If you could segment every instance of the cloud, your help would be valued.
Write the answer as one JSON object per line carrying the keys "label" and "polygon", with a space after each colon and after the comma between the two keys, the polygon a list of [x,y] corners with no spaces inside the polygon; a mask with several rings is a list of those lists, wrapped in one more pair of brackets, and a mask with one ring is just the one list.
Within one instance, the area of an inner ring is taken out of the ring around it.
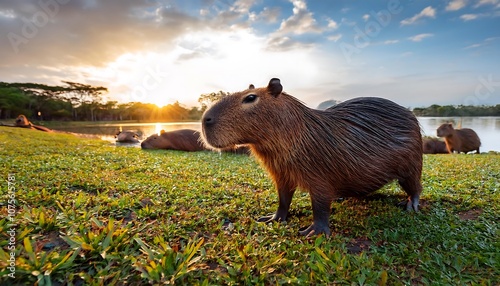
{"label": "cloud", "polygon": [[467,5],[467,0],[453,0],[449,2],[445,9],[447,11],[455,11],[459,10],[463,8]]}
{"label": "cloud", "polygon": [[327,27],[328,29],[335,30],[339,28],[339,24],[333,20],[329,18],[327,18],[327,23],[328,21]]}
{"label": "cloud", "polygon": [[40,5],[45,1],[29,0],[25,1],[12,1],[0,3],[0,11],[13,11],[8,14],[16,17],[4,18],[0,26],[0,35],[6,35],[0,38],[0,57],[3,65],[9,66],[13,64],[24,63],[58,66],[77,65],[82,64],[99,66],[115,59],[126,52],[135,52],[147,49],[165,49],[168,45],[168,41],[176,38],[187,31],[204,27],[201,21],[173,7],[162,6],[157,3],[144,0],[125,2],[117,0],[101,1],[92,3],[88,1],[76,0],[56,6],[52,6],[48,8]]}
{"label": "cloud", "polygon": [[480,15],[478,14],[464,14],[460,16],[460,20],[461,19],[464,21],[469,21],[474,20],[480,17]]}
{"label": "cloud", "polygon": [[430,6],[429,6],[425,8],[419,13],[410,18],[405,19],[400,22],[401,26],[407,25],[411,25],[416,23],[420,20],[424,18],[435,18],[436,12],[436,10]]}
{"label": "cloud", "polygon": [[273,23],[277,22],[281,13],[281,9],[279,7],[275,7],[269,8],[270,7],[266,7],[258,14],[251,13],[250,17],[252,21],[263,21],[267,23]]}
{"label": "cloud", "polygon": [[362,16],[362,18],[365,22],[369,20],[370,16],[369,14],[366,14]]}
{"label": "cloud", "polygon": [[296,34],[298,35],[308,33],[319,33],[323,31],[317,24],[312,12],[308,11],[306,3],[304,0],[291,0],[293,7],[293,14],[287,19],[282,21],[278,33],[283,34]]}
{"label": "cloud", "polygon": [[500,0],[479,0],[475,6],[476,8],[482,6],[488,5],[492,5],[496,7],[496,8],[500,8]]}
{"label": "cloud", "polygon": [[422,33],[424,34],[420,34],[407,38],[410,40],[414,42],[419,42],[426,38],[431,37],[434,35],[430,33]]}

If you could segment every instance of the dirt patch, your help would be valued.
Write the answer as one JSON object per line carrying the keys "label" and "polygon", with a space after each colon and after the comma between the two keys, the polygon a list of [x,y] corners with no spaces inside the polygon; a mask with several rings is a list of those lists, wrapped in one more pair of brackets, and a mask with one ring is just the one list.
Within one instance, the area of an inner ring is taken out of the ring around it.
{"label": "dirt patch", "polygon": [[358,254],[369,249],[373,242],[365,237],[360,237],[362,238],[356,238],[347,244],[347,249],[349,254]]}
{"label": "dirt patch", "polygon": [[35,248],[37,253],[41,252],[42,251],[50,251],[56,249],[58,249],[58,251],[68,249],[69,245],[61,238],[58,231],[51,231],[45,235],[39,240],[36,243]]}
{"label": "dirt patch", "polygon": [[461,220],[476,220],[483,212],[483,210],[481,209],[471,209],[471,210],[460,212],[459,211],[458,215]]}

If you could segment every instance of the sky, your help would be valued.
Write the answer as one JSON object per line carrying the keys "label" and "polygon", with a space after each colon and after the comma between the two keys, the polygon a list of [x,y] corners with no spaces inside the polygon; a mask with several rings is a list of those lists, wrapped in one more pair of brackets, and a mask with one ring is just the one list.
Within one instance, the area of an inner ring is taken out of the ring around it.
{"label": "sky", "polygon": [[192,0],[0,0],[0,82],[33,82],[60,86],[63,80],[107,87],[106,100],[151,102],[161,106],[178,101],[185,106],[198,106],[197,99],[201,94],[221,91],[234,92],[246,89],[250,83],[265,87],[272,77],[280,78],[285,91],[313,108],[325,100],[343,100],[363,96],[376,96],[390,99],[406,107],[424,107],[432,104],[475,105],[500,104],[500,0],[349,1],[345,0],[316,1],[308,0]]}

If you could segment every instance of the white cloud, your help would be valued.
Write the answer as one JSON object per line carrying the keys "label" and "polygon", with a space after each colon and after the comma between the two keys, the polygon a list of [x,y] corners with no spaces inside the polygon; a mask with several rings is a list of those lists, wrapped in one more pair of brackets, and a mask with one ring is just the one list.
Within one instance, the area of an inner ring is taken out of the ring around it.
{"label": "white cloud", "polygon": [[313,16],[313,13],[307,10],[307,6],[305,0],[292,0],[293,6],[293,15],[287,19],[283,20],[278,31],[279,34],[295,34],[299,35],[309,33],[319,33],[323,30],[317,25],[316,21]]}
{"label": "white cloud", "polygon": [[488,5],[492,5],[496,7],[496,8],[500,8],[500,0],[479,0],[475,6],[476,8],[480,6]]}
{"label": "white cloud", "polygon": [[408,38],[410,40],[414,42],[419,42],[426,38],[434,36],[432,35],[434,34],[426,33],[421,33],[423,34],[419,34]]}
{"label": "white cloud", "polygon": [[327,19],[328,25],[327,24],[328,29],[335,30],[339,28],[339,27],[338,23],[333,20],[329,18]]}
{"label": "white cloud", "polygon": [[445,9],[447,11],[455,11],[459,10],[463,8],[467,5],[467,0],[453,0],[449,2]]}
{"label": "white cloud", "polygon": [[370,16],[371,15],[366,14],[362,16],[362,18],[365,22],[369,20]]}
{"label": "white cloud", "polygon": [[461,19],[464,21],[469,21],[477,19],[479,16],[479,14],[464,14],[460,16],[460,20]]}
{"label": "white cloud", "polygon": [[414,24],[415,23],[419,21],[420,19],[425,18],[435,18],[436,12],[436,10],[430,6],[429,6],[425,8],[419,13],[410,18],[405,19],[400,22],[401,24],[401,26]]}

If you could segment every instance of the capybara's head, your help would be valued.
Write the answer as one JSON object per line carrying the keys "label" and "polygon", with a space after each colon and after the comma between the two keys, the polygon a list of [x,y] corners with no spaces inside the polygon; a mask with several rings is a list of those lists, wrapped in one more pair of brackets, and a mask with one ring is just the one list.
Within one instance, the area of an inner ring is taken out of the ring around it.
{"label": "capybara's head", "polygon": [[16,118],[15,122],[15,125],[18,126],[28,126],[29,124],[29,120],[25,117],[27,116],[21,115],[20,115]]}
{"label": "capybara's head", "polygon": [[443,124],[437,128],[437,136],[440,137],[446,137],[453,134],[454,130],[453,125],[450,123],[447,123]]}
{"label": "capybara's head", "polygon": [[224,97],[209,108],[204,114],[202,118],[203,139],[206,144],[216,148],[224,148],[233,147],[239,144],[249,144],[265,141],[265,137],[285,120],[287,119],[287,114],[292,111],[287,106],[298,101],[291,96],[283,92],[283,88],[278,78],[272,78],[267,87],[255,88],[252,84],[248,89]]}
{"label": "capybara's head", "polygon": [[162,130],[161,130],[160,134],[154,134],[150,136],[143,141],[142,140],[141,147],[143,149],[168,149],[171,144],[167,137],[167,136],[164,135],[166,131]]}

